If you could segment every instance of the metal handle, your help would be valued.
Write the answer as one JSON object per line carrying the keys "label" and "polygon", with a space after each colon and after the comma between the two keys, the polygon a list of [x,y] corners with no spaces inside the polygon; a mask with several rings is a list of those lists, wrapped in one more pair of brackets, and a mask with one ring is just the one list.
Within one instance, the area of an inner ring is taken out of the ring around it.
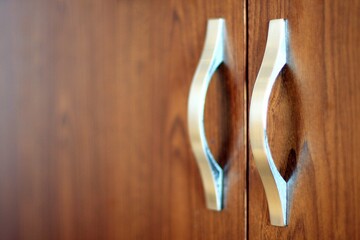
{"label": "metal handle", "polygon": [[261,178],[265,191],[267,199],[271,224],[278,226],[287,226],[287,184],[277,169],[272,157],[268,143],[266,130],[267,122],[267,112],[270,95],[276,79],[281,70],[286,63],[286,23],[284,19],[270,20],[269,29],[265,52],[263,59],[255,84],[253,91],[250,108],[250,139],[253,156]]}
{"label": "metal handle", "polygon": [[212,76],[218,67],[225,59],[226,36],[225,21],[224,19],[210,19],[208,22],[205,43],[199,63],[192,81],[188,102],[188,125],[191,145],[199,168],[205,193],[206,204],[209,209],[216,210],[222,210],[223,186],[223,170],[215,160],[209,149],[205,135],[204,124],[204,109],[207,90]]}

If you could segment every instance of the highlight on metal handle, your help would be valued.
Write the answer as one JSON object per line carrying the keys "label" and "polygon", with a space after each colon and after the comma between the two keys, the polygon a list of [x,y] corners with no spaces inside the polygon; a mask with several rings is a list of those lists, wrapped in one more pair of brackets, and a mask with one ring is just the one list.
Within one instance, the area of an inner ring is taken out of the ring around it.
{"label": "highlight on metal handle", "polygon": [[266,194],[271,224],[278,226],[287,226],[287,184],[277,169],[271,154],[267,138],[266,128],[267,124],[267,114],[270,95],[276,79],[286,62],[286,23],[284,19],[276,19],[270,21],[268,35],[264,57],[255,83],[252,95],[250,109],[250,139],[253,156],[261,178]]}
{"label": "highlight on metal handle", "polygon": [[192,81],[188,102],[188,127],[190,138],[191,146],[197,162],[200,172],[205,193],[206,204],[209,209],[220,211],[222,209],[223,189],[223,170],[215,160],[209,149],[205,135],[204,124],[204,109],[207,90],[212,76],[218,67],[225,59],[226,35],[225,19],[208,19],[206,38],[202,54]]}

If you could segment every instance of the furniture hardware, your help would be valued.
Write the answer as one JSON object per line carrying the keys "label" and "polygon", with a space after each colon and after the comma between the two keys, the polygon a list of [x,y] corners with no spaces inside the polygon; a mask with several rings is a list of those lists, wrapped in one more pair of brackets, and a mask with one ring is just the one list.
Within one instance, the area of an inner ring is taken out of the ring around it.
{"label": "furniture hardware", "polygon": [[277,169],[271,154],[268,142],[266,129],[267,125],[267,114],[270,95],[276,79],[286,62],[286,21],[283,19],[270,20],[267,42],[263,59],[259,72],[257,76],[252,95],[250,109],[250,138],[252,153],[264,187],[267,199],[270,218],[271,225],[282,226],[287,226],[287,184]]}
{"label": "furniture hardware", "polygon": [[188,101],[188,127],[191,146],[197,162],[200,172],[205,193],[206,204],[209,209],[220,211],[222,208],[223,192],[223,170],[215,160],[210,150],[206,139],[204,125],[204,109],[207,90],[212,76],[222,62],[224,62],[226,49],[226,34],[225,19],[212,19],[208,20],[206,37],[204,46],[191,86]]}

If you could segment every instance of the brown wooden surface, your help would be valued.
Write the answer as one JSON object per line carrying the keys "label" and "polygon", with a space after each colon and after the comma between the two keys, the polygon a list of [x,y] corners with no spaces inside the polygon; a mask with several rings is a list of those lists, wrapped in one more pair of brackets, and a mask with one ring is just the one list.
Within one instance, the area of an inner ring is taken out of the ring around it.
{"label": "brown wooden surface", "polygon": [[269,20],[279,18],[288,18],[289,50],[289,64],[276,84],[275,90],[272,94],[268,127],[270,147],[278,167],[285,178],[290,180],[288,226],[284,228],[270,226],[266,199],[260,178],[251,155],[249,165],[249,219],[248,226],[250,239],[360,239],[360,178],[358,172],[360,168],[360,129],[359,125],[360,113],[360,82],[357,72],[360,68],[360,50],[359,46],[360,36],[360,1],[259,1],[248,1],[248,61],[249,93],[251,93],[262,59],[265,47]]}
{"label": "brown wooden surface", "polygon": [[[245,1],[140,1],[30,0],[24,1],[0,1],[0,239],[206,239],[244,239],[246,232],[246,130],[245,43]],[[211,147],[227,171],[225,210],[220,213],[207,210],[199,173],[188,141],[186,117],[187,99],[191,80],[203,47],[207,18],[223,17],[227,20],[230,43],[230,60],[227,67],[221,69],[210,88],[206,110],[206,129]]]}

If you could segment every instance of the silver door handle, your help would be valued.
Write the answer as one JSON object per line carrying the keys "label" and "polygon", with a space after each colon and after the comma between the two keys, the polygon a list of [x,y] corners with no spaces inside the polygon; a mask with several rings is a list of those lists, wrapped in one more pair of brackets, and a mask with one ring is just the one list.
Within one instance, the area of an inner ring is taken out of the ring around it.
{"label": "silver door handle", "polygon": [[188,127],[191,146],[197,162],[200,172],[205,193],[206,204],[209,209],[220,211],[222,209],[223,189],[223,170],[215,160],[209,149],[205,135],[204,124],[204,109],[207,90],[212,76],[218,67],[225,59],[226,37],[225,19],[211,19],[208,20],[206,37],[204,46],[191,86],[188,101]]}
{"label": "silver door handle", "polygon": [[277,169],[271,154],[267,138],[266,128],[267,124],[267,114],[270,95],[275,82],[276,78],[286,63],[286,23],[284,19],[276,19],[270,21],[267,42],[263,59],[254,87],[251,100],[250,111],[250,139],[253,156],[261,178],[266,194],[271,224],[278,226],[287,226],[287,184]]}

